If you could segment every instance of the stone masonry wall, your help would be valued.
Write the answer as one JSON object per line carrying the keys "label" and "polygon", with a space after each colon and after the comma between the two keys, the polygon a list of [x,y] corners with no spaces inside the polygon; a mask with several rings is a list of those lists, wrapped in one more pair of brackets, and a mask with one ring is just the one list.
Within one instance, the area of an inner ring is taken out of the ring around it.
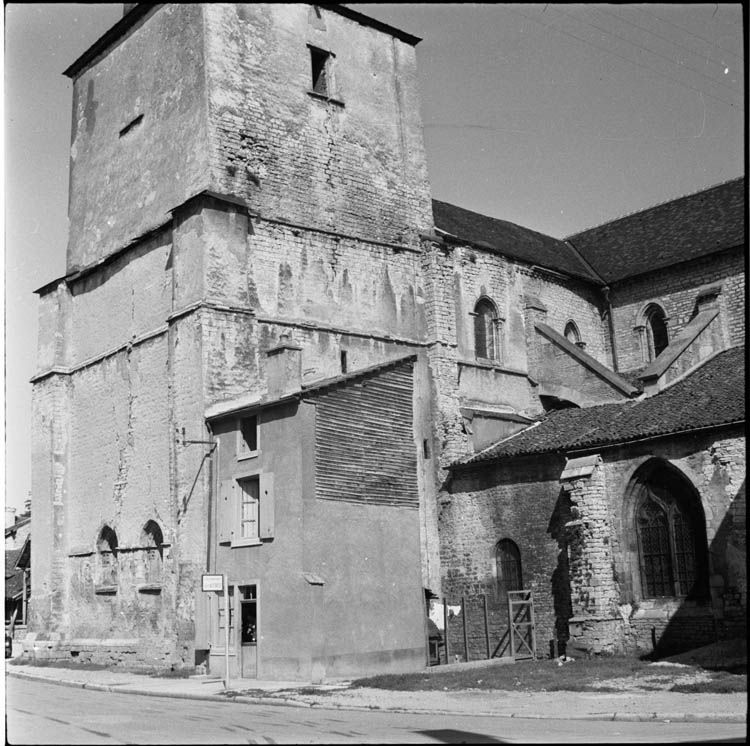
{"label": "stone masonry wall", "polygon": [[[213,175],[218,190],[242,196],[261,216],[391,243],[417,244],[419,233],[431,230],[431,207],[420,121],[414,48],[409,43],[325,9],[299,4],[218,4],[205,6],[209,87],[210,144]],[[309,45],[330,53],[327,96],[313,95]]]}
{"label": "stone masonry wall", "polygon": [[[607,456],[605,468],[610,491],[608,496],[612,534],[614,568],[620,589],[621,612],[631,625],[624,642],[632,648],[650,651],[653,646],[651,627],[655,628],[657,641],[667,634],[671,640],[693,641],[697,644],[723,637],[744,636],[747,602],[745,483],[746,451],[744,436],[740,429],[728,429],[722,434],[661,439],[626,450],[613,451]],[[628,488],[636,471],[652,459],[662,459],[677,468],[699,494],[706,522],[711,592],[711,602],[702,604],[669,599],[645,599],[641,597],[632,499]]]}
{"label": "stone masonry wall", "polygon": [[73,91],[67,272],[87,266],[110,254],[136,237],[165,221],[169,211],[208,185],[208,158],[202,10],[199,4],[172,3],[156,7],[115,45],[75,78]]}
{"label": "stone masonry wall", "polygon": [[[564,642],[571,609],[564,524],[570,520],[570,506],[558,481],[565,462],[558,456],[542,460],[532,459],[455,473],[449,492],[441,494],[439,508],[439,525],[443,579],[442,594],[450,605],[460,604],[462,595],[467,597],[469,630],[469,659],[476,660],[487,656],[481,602],[482,593],[487,597],[491,654],[500,643],[507,644],[507,600],[498,594],[495,549],[501,539],[511,539],[520,549],[523,587],[533,592],[538,654],[543,657],[549,655],[550,643],[556,638]],[[461,618],[453,621],[450,642],[452,653],[464,658]]]}
{"label": "stone masonry wall", "polygon": [[702,289],[721,283],[722,290],[719,300],[721,322],[725,330],[725,337],[731,345],[741,344],[744,340],[745,326],[744,305],[745,285],[743,253],[739,250],[731,250],[672,268],[667,272],[649,273],[615,285],[611,291],[617,357],[619,370],[626,371],[644,367],[647,362],[642,360],[639,342],[634,330],[636,326],[643,324],[642,312],[650,302],[659,303],[666,313],[670,340],[674,338],[687,324],[695,313],[697,299]]}

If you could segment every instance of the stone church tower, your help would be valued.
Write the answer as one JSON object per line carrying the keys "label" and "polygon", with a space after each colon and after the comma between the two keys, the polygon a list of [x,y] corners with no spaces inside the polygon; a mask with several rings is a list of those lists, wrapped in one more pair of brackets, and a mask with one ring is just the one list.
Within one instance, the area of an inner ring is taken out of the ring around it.
{"label": "stone church tower", "polygon": [[[267,352],[281,339],[300,352],[298,386],[420,352],[425,336],[420,278],[420,235],[432,233],[432,215],[419,110],[414,48],[418,39],[340,6],[269,4],[128,4],[123,18],[65,71],[73,82],[67,274],[40,289],[40,343],[33,398],[34,575],[32,628],[37,639],[64,646],[72,640],[97,641],[93,648],[70,643],[71,655],[193,664],[197,594],[215,526],[211,497],[216,477],[206,410],[241,397],[250,400],[269,395]],[[413,452],[431,437],[428,397],[415,396]],[[421,515],[421,545],[428,544],[427,516]],[[415,388],[426,390],[425,373],[416,372]],[[423,498],[426,477],[420,461],[418,483]]]}

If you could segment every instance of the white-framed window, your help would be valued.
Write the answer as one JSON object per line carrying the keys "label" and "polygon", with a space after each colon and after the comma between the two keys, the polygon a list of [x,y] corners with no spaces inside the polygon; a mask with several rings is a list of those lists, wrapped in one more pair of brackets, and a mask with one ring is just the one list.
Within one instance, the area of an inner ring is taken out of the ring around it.
{"label": "white-framed window", "polygon": [[259,481],[256,477],[251,479],[245,479],[239,482],[239,508],[240,512],[239,521],[239,540],[244,541],[259,541]]}
{"label": "white-framed window", "polygon": [[237,458],[242,459],[251,458],[257,456],[259,452],[259,414],[254,414],[239,418],[237,430]]}

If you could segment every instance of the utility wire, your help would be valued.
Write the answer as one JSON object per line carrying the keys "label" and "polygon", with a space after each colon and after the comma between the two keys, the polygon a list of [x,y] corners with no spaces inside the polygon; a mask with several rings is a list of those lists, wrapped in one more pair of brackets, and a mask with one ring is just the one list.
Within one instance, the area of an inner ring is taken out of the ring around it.
{"label": "utility wire", "polygon": [[720,46],[713,40],[708,39],[688,30],[683,27],[654,14],[641,5],[636,6],[643,12],[662,22],[671,26],[689,35],[701,40],[722,51],[735,57],[741,61],[743,61],[742,56],[732,51],[726,49]]}
{"label": "utility wire", "polygon": [[663,59],[679,67],[684,70],[688,70],[707,79],[712,83],[722,85],[736,95],[739,93],[733,90],[732,87],[720,80],[706,75],[700,71],[683,64],[673,58],[661,54],[651,49],[643,47],[630,40],[596,24],[579,18],[575,18],[577,21],[623,41],[638,49]]}
{"label": "utility wire", "polygon": [[616,53],[606,48],[595,44],[587,40],[551,24],[547,24],[532,17],[518,11],[507,5],[504,7],[511,12],[520,16],[527,20],[544,25],[576,40],[594,48],[601,52],[618,58],[637,66],[641,67],[654,73],[690,90],[701,93],[706,96],[726,105],[736,109],[737,105],[724,99],[683,82],[654,68]]}
{"label": "utility wire", "polygon": [[[601,7],[597,7],[597,10],[616,19],[663,40],[684,51],[701,58],[711,64],[723,69],[727,67],[724,63],[716,61],[701,53],[691,49],[651,30],[633,22],[621,16],[619,16]],[[713,79],[717,82],[721,82],[721,79]],[[697,69],[695,72],[699,72]]]}

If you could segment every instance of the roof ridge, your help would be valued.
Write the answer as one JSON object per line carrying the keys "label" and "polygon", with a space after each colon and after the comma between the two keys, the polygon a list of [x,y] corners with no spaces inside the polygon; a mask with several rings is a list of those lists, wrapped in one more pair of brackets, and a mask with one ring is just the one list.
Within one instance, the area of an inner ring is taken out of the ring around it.
{"label": "roof ridge", "polygon": [[600,223],[589,226],[566,236],[562,240],[566,241],[594,229],[603,227],[620,221],[633,216],[677,201],[709,191],[736,181],[740,181],[745,179],[745,174],[732,178],[674,197],[665,199],[661,201],[645,207],[637,209]]}

